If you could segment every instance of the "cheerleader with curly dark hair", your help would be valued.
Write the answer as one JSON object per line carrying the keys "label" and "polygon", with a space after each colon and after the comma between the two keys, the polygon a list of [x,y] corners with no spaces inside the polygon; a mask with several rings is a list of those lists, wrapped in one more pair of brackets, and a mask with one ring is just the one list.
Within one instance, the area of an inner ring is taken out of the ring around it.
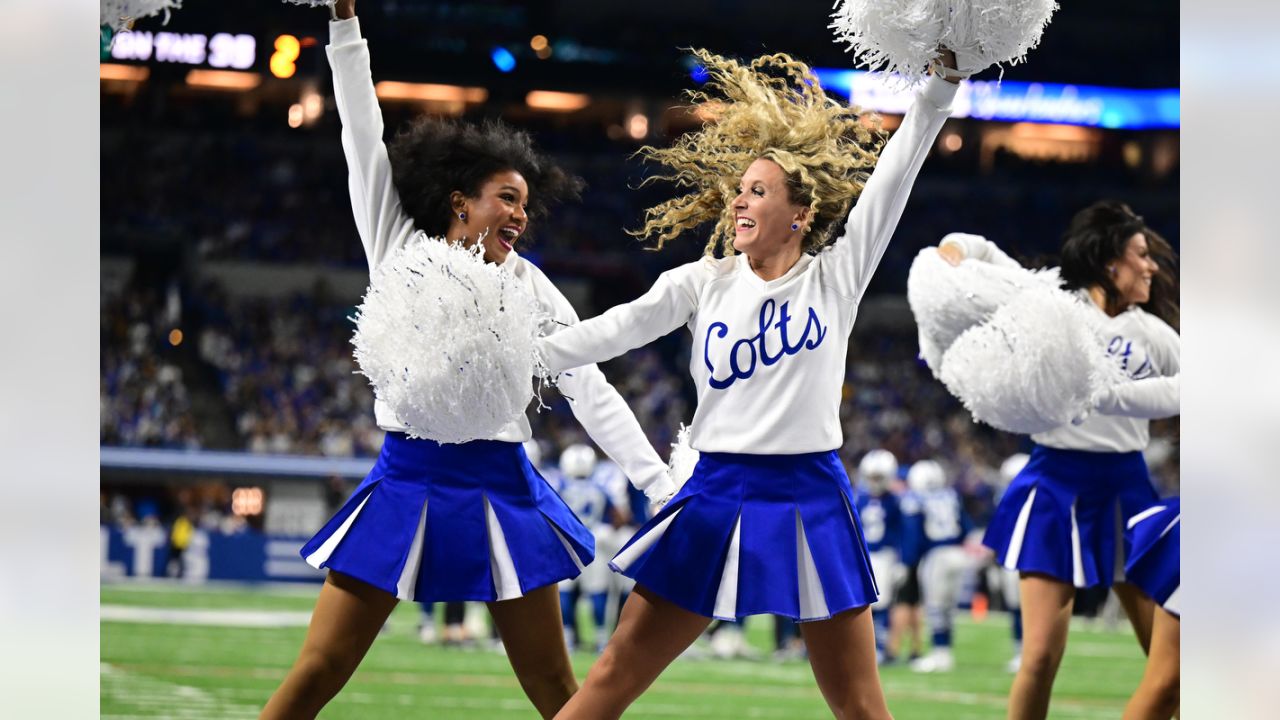
{"label": "cheerleader with curly dark hair", "polygon": [[[562,632],[557,582],[578,575],[594,556],[594,540],[529,461],[521,445],[532,433],[522,413],[490,438],[452,445],[408,437],[408,428],[386,403],[377,401],[374,412],[387,437],[374,468],[343,507],[301,551],[308,564],[328,570],[299,658],[262,712],[262,718],[312,718],[343,687],[398,601],[486,601],[522,688],[543,717],[552,717],[577,689]],[[528,135],[496,122],[476,126],[454,120],[422,119],[396,136],[389,149],[382,143],[383,125],[370,73],[368,49],[354,14],[354,0],[340,0],[334,7],[329,52],[356,223],[371,270],[397,249],[414,242],[460,241],[466,245],[482,244],[484,260],[507,268],[550,315],[556,328],[578,321],[572,307],[537,268],[513,251],[531,221],[557,200],[576,197],[581,184],[536,152]],[[626,404],[594,365],[561,378],[559,385],[588,434],[653,501],[672,495],[675,486]]]}

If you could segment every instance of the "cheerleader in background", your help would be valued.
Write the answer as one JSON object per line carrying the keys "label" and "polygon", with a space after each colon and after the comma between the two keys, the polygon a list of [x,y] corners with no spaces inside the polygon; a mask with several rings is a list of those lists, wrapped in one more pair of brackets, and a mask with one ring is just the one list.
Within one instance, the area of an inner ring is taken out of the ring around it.
{"label": "cheerleader in background", "polygon": [[[1076,589],[1112,583],[1145,652],[1149,647],[1154,604],[1124,578],[1123,566],[1117,564],[1121,523],[1158,500],[1141,453],[1149,441],[1147,419],[1096,414],[1081,421],[1031,436],[1035,444],[1027,464],[1006,490],[983,540],[1004,567],[1019,570],[1023,631],[1022,663],[1011,689],[1008,716],[1020,720],[1046,717],[1053,684],[1065,647]],[[1097,311],[1105,329],[1105,350],[1132,380],[1175,375],[1179,369],[1177,281],[1172,248],[1123,203],[1103,200],[1075,214],[1063,239],[1060,274],[1065,287]],[[955,266],[966,259],[1014,266],[1018,264],[982,237],[952,233],[941,242],[938,252]]]}
{"label": "cheerleader in background", "polygon": [[950,80],[931,78],[884,149],[859,111],[827,98],[812,70],[784,55],[765,56],[747,66],[700,50],[694,53],[712,77],[705,86],[728,99],[708,106],[718,119],[666,149],[646,151],[694,191],[651,209],[643,233],[659,233],[659,244],[707,221],[718,222],[704,259],[665,272],[645,296],[541,341],[552,373],[611,358],[686,326],[694,338],[690,370],[699,394],[690,443],[700,456],[691,478],[614,558],[612,566],[637,581],[609,644],[559,718],[617,718],[714,619],[735,620],[751,614],[779,614],[799,621],[818,686],[836,717],[890,718],[879,681],[870,606],[878,596],[848,477],[836,452],[842,445],[839,409],[849,335],[864,291],[893,234],[918,171],[949,113],[959,75],[952,52],[942,52]]}
{"label": "cheerleader in background", "polygon": [[[552,717],[577,688],[561,630],[557,582],[577,575],[593,556],[593,538],[532,466],[521,445],[532,433],[522,413],[491,439],[449,445],[408,437],[404,424],[380,401],[374,411],[387,437],[374,468],[332,520],[301,551],[309,564],[329,569],[298,659],[263,711],[262,718],[312,718],[343,687],[398,601],[486,601],[518,680],[541,716]],[[538,269],[513,251],[533,215],[558,198],[576,195],[578,183],[535,152],[527,135],[496,123],[477,127],[425,118],[401,133],[388,149],[383,143],[383,123],[369,69],[369,53],[354,14],[354,0],[338,0],[328,46],[355,219],[372,270],[397,248],[428,235],[483,246],[484,260],[506,266],[560,324],[577,322],[571,306]],[[654,500],[675,492],[660,459],[620,396],[593,365],[563,376],[560,385],[585,429]]]}
{"label": "cheerleader in background", "polygon": [[[1155,604],[1148,659],[1143,678],[1123,713],[1124,720],[1167,720],[1178,715],[1180,704],[1180,498],[1172,496],[1129,518],[1126,523],[1126,542],[1129,552],[1125,568],[1126,578]],[[1170,377],[1152,378],[1110,388],[1097,403],[1096,411],[1101,414],[1117,415],[1155,420],[1179,415],[1180,375]]]}

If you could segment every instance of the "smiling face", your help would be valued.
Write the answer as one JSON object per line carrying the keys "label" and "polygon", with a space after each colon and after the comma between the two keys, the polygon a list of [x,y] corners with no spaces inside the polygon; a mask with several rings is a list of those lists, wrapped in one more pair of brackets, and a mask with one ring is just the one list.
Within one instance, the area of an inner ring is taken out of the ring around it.
{"label": "smiling face", "polygon": [[468,248],[482,237],[484,261],[499,264],[503,263],[528,226],[527,206],[529,194],[528,185],[524,177],[516,170],[504,170],[493,174],[480,187],[475,197],[466,197],[460,192],[454,192],[451,197],[454,214],[448,235],[450,239],[463,239]]}
{"label": "smiling face", "polygon": [[1150,298],[1152,278],[1159,270],[1159,266],[1151,256],[1147,239],[1143,233],[1135,233],[1126,243],[1124,253],[1109,265],[1112,281],[1122,301],[1125,306],[1146,303]]}
{"label": "smiling face", "polygon": [[[751,164],[741,178],[738,195],[732,200],[735,222],[734,248],[753,259],[765,259],[774,257],[788,250],[799,250],[810,208],[793,202],[787,184],[786,174],[780,166],[772,160],[761,158]],[[800,226],[793,231],[792,224]]]}

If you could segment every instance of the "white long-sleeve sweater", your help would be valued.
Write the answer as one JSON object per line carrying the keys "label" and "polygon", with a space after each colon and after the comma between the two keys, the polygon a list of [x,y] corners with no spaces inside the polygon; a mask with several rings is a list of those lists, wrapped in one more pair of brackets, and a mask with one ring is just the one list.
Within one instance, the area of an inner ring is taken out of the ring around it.
{"label": "white long-sleeve sweater", "polygon": [[[331,41],[326,51],[333,71],[335,96],[342,125],[342,142],[349,169],[349,189],[355,220],[370,268],[376,268],[390,252],[421,236],[402,207],[383,140],[383,122],[372,80],[367,42],[362,38],[357,18],[330,22]],[[571,398],[571,410],[597,445],[622,468],[631,481],[653,499],[662,497],[674,490],[665,466],[648,441],[629,407],[596,366],[590,364],[562,377],[559,385],[565,396]],[[579,321],[571,305],[538,268],[512,251],[503,263],[554,319],[548,330]],[[516,417],[491,439],[520,443],[531,438],[531,429],[525,416]],[[379,427],[391,431],[406,431],[406,427],[383,401],[375,401],[375,415]]]}
{"label": "white long-sleeve sweater", "polygon": [[750,269],[746,256],[699,260],[667,271],[644,296],[543,340],[541,344],[553,372],[607,359],[644,345],[684,325],[694,336],[690,370],[697,387],[698,403],[692,426],[691,446],[699,451],[781,455],[833,450],[843,444],[839,413],[848,342],[862,295],[893,234],[917,174],[949,113],[956,86],[935,78],[927,84],[884,149],[876,167],[849,216],[840,239],[816,256],[805,255],[780,278],[765,282]]}
{"label": "white long-sleeve sweater", "polygon": [[[1123,369],[1137,389],[1120,388],[1104,397],[1096,413],[1087,418],[1079,425],[1066,425],[1032,436],[1033,441],[1049,447],[1100,452],[1126,452],[1145,449],[1149,442],[1149,418],[1176,416],[1180,394],[1178,381],[1146,382],[1150,378],[1165,378],[1178,375],[1180,370],[1180,335],[1165,322],[1135,306],[1114,317],[1107,316],[1088,296],[1084,290],[1080,290],[1081,301],[1098,314],[1105,330],[1106,351]],[[966,259],[1015,267],[1019,265],[992,242],[980,236],[952,232],[939,245],[954,245],[962,250]]]}

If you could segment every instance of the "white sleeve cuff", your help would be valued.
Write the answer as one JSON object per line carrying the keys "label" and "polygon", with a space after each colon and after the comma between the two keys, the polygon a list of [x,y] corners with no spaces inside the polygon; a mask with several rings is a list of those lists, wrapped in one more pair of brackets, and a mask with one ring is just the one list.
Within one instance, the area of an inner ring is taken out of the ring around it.
{"label": "white sleeve cuff", "polygon": [[335,47],[360,41],[362,37],[358,17],[353,17],[348,19],[334,20],[329,21],[330,35],[330,45]]}
{"label": "white sleeve cuff", "polygon": [[941,110],[949,110],[960,85],[951,83],[936,75],[931,75],[918,95]]}

